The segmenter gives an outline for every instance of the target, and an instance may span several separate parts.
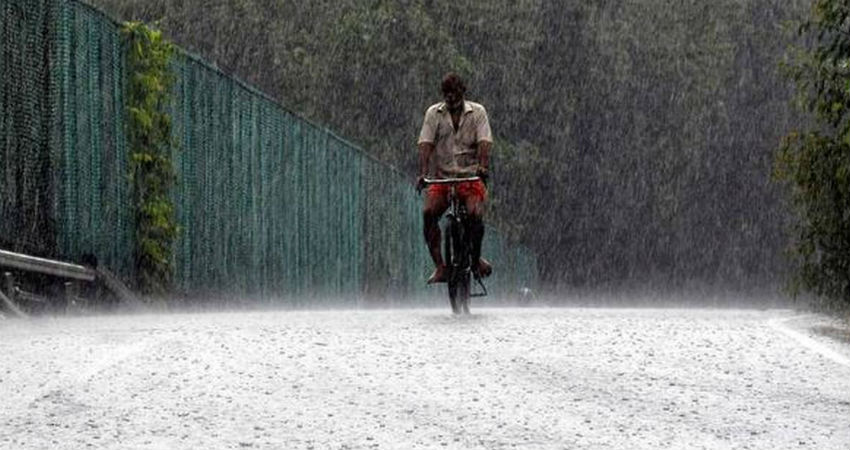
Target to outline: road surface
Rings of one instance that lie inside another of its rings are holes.
[[[505,449],[850,449],[850,344],[811,331],[829,319],[787,311],[660,309],[552,309],[479,309],[469,318],[452,317],[446,310],[247,312],[0,320],[0,448],[243,449],[408,449],[412,448]]]

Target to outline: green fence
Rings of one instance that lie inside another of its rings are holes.
[[[177,76],[172,114],[178,182],[174,195],[181,232],[175,250],[178,289],[189,295],[224,294],[305,301],[314,296],[370,296],[400,299],[444,292],[423,287],[430,265],[422,236],[421,201],[403,176],[328,130],[295,115],[261,93],[191,55],[181,52],[172,65]],[[88,253],[127,279],[133,280],[133,225],[130,207],[123,96],[125,77],[124,53],[116,22],[84,4],[66,0],[0,0],[0,165],[4,179],[0,186],[0,247],[79,262]],[[534,283],[537,273],[534,256],[491,229],[485,241],[485,252],[497,269],[489,285],[496,294]]]
[[[0,193],[0,245],[22,252],[78,260],[85,254],[95,255],[100,261],[128,278],[132,278],[132,237],[128,198],[126,139],[124,135],[124,58],[116,24],[97,11],[76,3],[53,0],[0,0],[0,83],[0,143],[0,163],[3,173]]]
[[[61,134],[57,128],[56,113],[58,106],[60,87],[51,63],[56,59],[56,34],[57,8],[49,1],[19,1],[1,0],[0,5],[0,177],[0,246],[19,251],[26,251],[39,255],[50,255],[56,248],[53,219],[56,199],[53,189],[51,155],[47,149],[59,147]]]
[[[177,277],[183,290],[266,295],[285,293],[328,295],[358,291],[364,277],[362,212],[365,204],[363,170],[372,163],[339,138],[289,113],[259,93],[190,56],[180,55],[174,63],[177,78],[174,129],[179,145],[174,154],[179,178],[176,196],[179,223],[183,229],[177,247]]]

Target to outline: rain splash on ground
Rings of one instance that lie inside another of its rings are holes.
[[[835,330],[826,318],[787,311],[668,309],[477,309],[471,317],[453,317],[444,310],[249,312],[0,320],[0,448],[152,448],[407,449],[411,448],[530,449],[660,449],[664,448],[749,449],[850,449],[850,344],[822,330]]]

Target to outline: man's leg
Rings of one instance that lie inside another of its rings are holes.
[[[448,201],[441,189],[431,189],[439,186],[430,186],[426,191],[425,205],[423,210],[424,222],[424,237],[430,254],[435,266],[435,271],[428,280],[428,284],[445,281],[445,266],[441,252],[441,232],[439,226],[439,220],[448,207]]]
[[[465,192],[464,199],[468,214],[468,225],[472,247],[471,251],[472,261],[478,261],[477,271],[481,277],[489,276],[492,270],[492,266],[480,256],[485,229],[483,221],[485,210],[484,200],[486,195],[482,186],[481,189],[470,189],[470,192]]]

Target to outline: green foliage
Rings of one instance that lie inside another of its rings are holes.
[[[172,286],[174,273],[173,245],[179,232],[176,222],[171,190],[177,180],[170,155],[174,144],[171,135],[171,119],[167,111],[171,98],[171,88],[175,79],[168,66],[175,50],[174,46],[163,38],[161,31],[153,29],[140,22],[128,22],[121,29],[127,44],[128,79],[126,89],[128,124],[127,134],[130,151],[130,176],[133,192],[133,204],[136,229],[135,262],[140,292],[157,296],[167,293]]]
[[[850,305],[850,35],[847,31],[850,18],[850,3],[845,0],[818,0],[813,3],[810,18],[799,27],[800,34],[806,38],[807,47],[795,53],[795,59],[785,67],[797,86],[799,104],[811,118],[806,128],[791,132],[783,141],[776,160],[775,177],[790,185],[792,205],[799,219],[796,225],[792,250],[799,264],[793,287],[795,293],[805,290],[813,293],[823,300],[824,306]]]

